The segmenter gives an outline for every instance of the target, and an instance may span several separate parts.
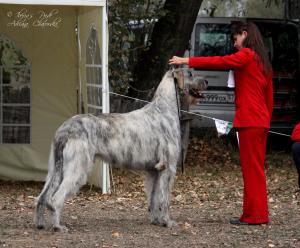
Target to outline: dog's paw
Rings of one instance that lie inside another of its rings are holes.
[[[37,226],[36,224],[36,228],[40,230],[44,229],[46,227],[42,224],[38,224]]]
[[[150,221],[152,225],[159,225],[160,224],[157,218],[153,219],[150,220]]]
[[[168,223],[167,221],[165,226],[168,228],[173,228],[178,226],[177,222],[173,220],[169,220]]]
[[[54,226],[53,229],[54,232],[58,232],[67,233],[68,232],[68,228],[65,226],[60,225],[58,226]]]
[[[169,228],[173,228],[173,227],[177,226],[177,222],[170,219],[168,220],[162,220],[158,222],[158,225]]]

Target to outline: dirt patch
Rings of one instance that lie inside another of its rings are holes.
[[[178,223],[177,228],[169,229],[151,225],[147,218],[147,209],[143,184],[144,174],[118,170],[114,170],[114,179],[116,186],[116,192],[110,196],[103,196],[94,188],[84,187],[79,194],[68,201],[63,213],[62,221],[69,229],[69,233],[57,233],[52,231],[49,225],[42,231],[36,230],[33,225],[33,207],[34,199],[39,193],[43,185],[42,183],[23,182],[19,183],[5,182],[0,182],[0,247],[139,247],[300,247],[299,194],[295,193],[296,183],[296,171],[293,165],[290,154],[277,152],[269,154],[266,161],[269,197],[269,209],[271,221],[271,225],[253,226],[233,226],[228,223],[230,217],[240,215],[242,206],[242,179],[238,161],[238,155],[235,150],[223,144],[211,144],[201,140],[194,139],[191,144],[187,160],[185,174],[178,173],[173,192],[171,208],[171,215]],[[49,223],[49,216],[47,212],[47,223]]]

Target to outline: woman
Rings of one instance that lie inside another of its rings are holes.
[[[185,58],[174,56],[169,60],[169,64],[179,65],[186,64],[193,68],[227,70],[233,70],[235,81],[235,103],[236,111],[234,119],[233,126],[237,129],[239,137],[240,159],[244,183],[243,213],[240,218],[234,218],[230,220],[231,224],[241,225],[262,224],[269,222],[268,211],[266,181],[264,170],[264,164],[267,138],[273,107],[272,69],[262,37],[256,25],[250,22],[249,23],[237,22],[232,26],[232,39],[235,47],[238,51],[233,54],[225,56],[197,57]]]
[[[291,136],[291,140],[294,142],[292,146],[292,150],[294,162],[298,173],[298,187],[299,187],[297,191],[299,191],[300,193],[300,121],[294,128]]]

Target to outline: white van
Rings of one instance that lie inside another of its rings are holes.
[[[299,53],[298,32],[297,23],[292,21],[261,19],[231,18],[210,18],[198,17],[194,27],[191,39],[191,49],[188,56],[201,56],[226,55],[234,52],[230,35],[231,28],[230,26],[233,21],[249,20],[254,22],[260,30],[263,36],[266,45],[268,49],[274,72],[273,85],[274,83],[274,108],[271,129],[275,131],[281,131],[289,134],[294,125],[299,119],[299,100],[297,100],[297,93],[300,87],[299,72]],[[234,89],[227,87],[228,71],[223,71],[201,70],[194,69],[193,72],[194,77],[200,76],[205,78],[208,82],[208,88],[203,94],[204,97],[191,107],[191,111],[206,116],[220,119],[228,121],[233,121],[234,113]],[[201,119],[196,118],[192,125],[199,127],[213,127],[214,121],[205,117]]]

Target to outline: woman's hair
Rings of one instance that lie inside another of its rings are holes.
[[[244,30],[245,31],[247,32],[247,36],[243,42],[243,47],[250,48],[254,50],[259,57],[262,64],[264,73],[268,76],[272,71],[272,66],[269,60],[269,57],[260,32],[257,26],[252,22],[243,22],[237,21],[239,22],[235,22],[232,24],[231,35],[231,39],[234,40],[234,36],[238,34],[242,34]]]

